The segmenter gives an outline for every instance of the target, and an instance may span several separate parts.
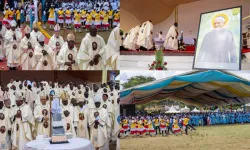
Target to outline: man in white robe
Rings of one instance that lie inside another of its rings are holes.
[[[89,117],[90,135],[90,140],[96,150],[108,150],[109,148],[109,142],[110,136],[111,124],[109,119],[107,110],[105,108],[101,107],[101,95],[95,95],[94,99],[95,103],[95,108],[91,108],[89,111]]]
[[[79,94],[78,92],[77,100],[78,104],[76,105],[78,105],[75,110],[76,112],[76,116],[77,114],[78,118],[76,118],[77,124],[76,130],[77,134],[77,137],[82,138],[89,139],[88,122],[88,118],[89,114],[88,113],[88,108],[86,104],[85,99],[83,95],[83,93],[81,93],[81,90]]]
[[[10,108],[11,108],[10,104],[10,100],[8,97],[7,99],[3,98],[3,95],[1,95],[1,97],[0,104],[2,101],[4,105],[0,110],[0,149],[3,150],[7,150],[11,149],[11,129],[10,114],[9,116],[10,112]]]
[[[5,41],[4,37],[7,30],[5,26],[3,26],[1,20],[0,23],[0,60],[3,60],[6,54],[5,47]]]
[[[221,16],[218,17],[214,19],[214,29],[205,35],[203,40],[196,60],[199,62],[226,63],[237,63],[237,51],[235,43],[234,37],[231,31],[225,28],[225,18]]]
[[[129,32],[126,38],[125,39],[124,44],[123,42],[124,47],[130,50],[135,50],[139,48],[137,44],[138,37],[140,28],[140,26],[135,26],[137,27],[132,28]]]
[[[102,96],[102,98],[101,107],[105,108],[108,112],[109,119],[111,124],[111,129],[113,129],[114,125],[114,116],[113,105],[110,100],[107,93],[105,95],[105,92]],[[110,141],[111,139],[111,134],[110,136]],[[112,133],[112,130],[111,131]]]
[[[35,64],[34,49],[37,43],[37,39],[30,35],[30,30],[31,30],[29,26],[26,26],[24,30],[25,35],[21,41],[20,46],[20,50],[21,54],[20,55],[20,65],[22,66],[22,70],[32,70],[32,67],[33,69]]]
[[[50,135],[50,106],[48,102],[47,104],[47,100],[44,96],[40,98],[41,100],[40,104],[36,105],[35,109],[34,110],[34,115],[36,123],[36,134],[39,135],[46,135],[44,136],[49,137]]]
[[[61,35],[60,37],[60,27],[57,23],[56,26],[54,28],[54,34],[50,39],[48,45],[49,46],[51,47],[54,52],[55,56],[54,54],[55,57],[54,58],[55,65],[54,63],[54,68],[55,70],[59,69],[57,65],[57,60],[56,60],[62,46],[63,46],[64,42],[63,38],[62,37]]]
[[[54,64],[53,62],[54,54],[51,48],[46,44],[44,44],[44,42],[45,38],[43,34],[41,34],[38,39],[39,44],[36,45],[34,52],[35,57],[36,61],[36,63],[34,69],[35,70],[52,70]]]
[[[174,23],[174,25],[170,27],[170,28],[166,36],[166,41],[165,39],[164,45],[165,49],[170,50],[178,50],[178,30],[177,32],[178,23]]]
[[[27,105],[29,105],[32,111],[34,110],[34,106],[36,98],[35,96],[35,92],[32,90],[32,86],[30,85],[28,85],[28,88],[26,92],[25,103],[26,101]]]
[[[121,42],[120,37],[121,39],[120,34],[120,24],[112,30],[109,37],[107,45],[105,46],[106,50],[105,49],[106,53],[106,59],[107,69],[114,70],[119,70],[120,66],[119,64],[120,48]]]
[[[152,25],[151,21],[148,21],[144,23],[141,27],[139,31],[138,39],[137,41],[137,45],[138,45],[142,48],[147,50],[151,49],[153,46],[153,41],[152,37],[153,31],[153,23]]]
[[[62,102],[61,106],[63,114],[62,116],[62,120],[64,123],[65,133],[69,133],[73,134],[74,139],[76,136],[75,127],[76,123],[74,122],[76,122],[76,118],[78,117],[74,111],[74,107],[69,103],[69,98],[68,94],[64,93],[62,97],[61,96]]]
[[[10,97],[11,105],[12,106],[16,104],[16,98],[15,100],[16,96],[15,98],[16,91],[17,92],[15,84],[14,86],[13,84],[10,88],[9,93]]]
[[[33,138],[32,136],[35,125],[35,123],[33,113],[31,109],[28,105],[24,103],[23,99],[20,92],[19,94],[18,91],[15,96],[16,96],[16,107],[12,109],[12,114],[14,114],[11,119],[13,121],[12,126],[12,131],[11,135],[12,143],[12,149],[23,150],[25,146],[26,143],[32,140],[33,140]]]
[[[60,70],[79,70],[78,65],[76,60],[77,52],[77,48],[75,46],[75,36],[72,34],[68,34],[67,38],[67,42],[64,43],[57,57],[57,63],[59,67]]]
[[[7,66],[8,66],[10,70],[16,70],[16,66],[17,68],[19,65],[19,60],[18,58],[20,55],[19,45],[22,37],[22,34],[20,30],[18,29],[16,29],[16,23],[13,19],[10,24],[11,25],[11,29],[7,31],[5,35],[6,48]]]
[[[33,29],[31,33],[30,34],[31,38],[32,36],[34,40],[35,39],[37,41],[38,41],[38,37],[42,34],[39,30],[38,32],[38,27],[37,22],[34,22],[32,28],[33,26]]]
[[[85,37],[83,38],[79,51],[77,55],[78,62],[80,70],[100,70],[104,69],[104,65],[106,64],[105,59],[105,47],[104,49],[105,44],[104,40],[101,36],[97,35],[97,29],[95,26],[91,26],[90,29],[90,33],[87,33]]]

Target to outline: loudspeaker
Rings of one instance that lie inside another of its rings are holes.
[[[130,104],[126,105],[120,105],[120,112],[121,116],[135,116],[135,104]]]

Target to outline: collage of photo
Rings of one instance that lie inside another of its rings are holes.
[[[250,0],[76,0],[1,0],[0,5],[0,150],[145,150],[250,150],[250,4]]]

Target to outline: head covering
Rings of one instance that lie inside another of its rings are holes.
[[[55,33],[56,32],[59,32],[60,31],[60,27],[59,24],[56,24],[54,28]]]
[[[75,35],[71,33],[69,35],[68,33],[67,40],[68,41],[75,41]]]
[[[84,102],[85,100],[84,95],[82,94],[78,94],[77,97],[77,102]]]
[[[221,22],[225,22],[225,18],[221,16],[217,17],[215,20],[216,22],[220,21]]]
[[[94,102],[101,102],[101,98],[100,94],[96,94],[93,98]]]
[[[40,42],[44,42],[45,38],[45,36],[41,33],[38,37],[38,41]]]
[[[15,20],[12,20],[10,23],[11,28],[12,27],[16,27],[17,24]]]
[[[61,99],[64,100],[68,100],[69,98],[69,96],[67,92],[65,90],[61,95]]]
[[[31,31],[30,27],[27,25],[24,30],[25,35],[26,34],[29,34]]]
[[[38,26],[37,27],[37,22],[33,22],[33,28],[37,28]]]
[[[16,91],[15,94],[15,99],[16,101],[21,100],[23,100],[23,96],[22,92],[18,91]]]

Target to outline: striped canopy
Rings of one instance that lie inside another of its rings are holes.
[[[152,101],[163,100],[167,98],[173,101],[180,101],[190,105],[195,105],[201,107],[218,106],[222,105],[235,104],[239,104],[250,103],[250,82],[235,75],[231,73],[213,70],[208,71],[196,71],[159,80],[138,86],[128,89],[122,90],[120,96],[121,104],[142,104],[147,103]]]

